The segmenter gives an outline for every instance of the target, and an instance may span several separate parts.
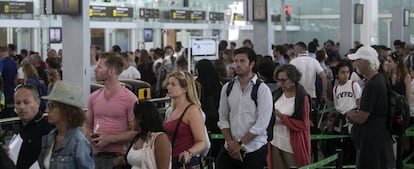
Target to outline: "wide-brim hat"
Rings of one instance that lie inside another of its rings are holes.
[[[61,103],[69,105],[80,108],[84,107],[83,101],[81,88],[78,86],[64,81],[58,80],[54,85],[51,91],[48,96],[43,96],[42,99],[55,101]]]

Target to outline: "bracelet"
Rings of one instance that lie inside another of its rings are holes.
[[[193,157],[193,153],[188,150],[185,150],[185,152],[188,152],[191,159]]]
[[[245,145],[241,140],[240,138],[238,141],[238,143],[241,147],[242,148],[246,147],[245,146]]]

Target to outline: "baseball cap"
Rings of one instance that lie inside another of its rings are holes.
[[[362,46],[355,52],[357,53],[349,54],[348,53],[348,58],[351,60],[355,60],[360,59],[369,61],[370,63],[374,65],[375,70],[378,70],[380,63],[378,59],[378,55],[377,51],[373,48],[369,46]]]

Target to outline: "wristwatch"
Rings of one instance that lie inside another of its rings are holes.
[[[241,147],[242,148],[246,147],[245,146],[245,145],[241,140],[240,138],[238,141],[238,143]]]

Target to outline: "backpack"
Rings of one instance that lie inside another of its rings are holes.
[[[409,125],[410,116],[409,105],[408,105],[404,96],[397,93],[391,89],[388,89],[388,111],[389,109],[388,115],[387,126],[390,131],[392,135],[402,136],[404,133],[405,129],[407,129]]]
[[[267,128],[267,140],[269,143],[272,139],[273,141],[273,127],[275,123],[276,119],[274,113],[274,107],[272,110],[271,120],[270,118],[269,124]],[[258,105],[257,102],[257,94],[259,87],[263,82],[261,79],[257,78],[256,82],[253,87],[252,90],[251,94],[251,98],[254,102],[257,108]],[[235,81],[235,78],[234,78],[230,80],[228,85],[227,88],[226,92],[227,96],[228,97],[231,92],[232,89]],[[273,96],[273,93],[272,94]]]

